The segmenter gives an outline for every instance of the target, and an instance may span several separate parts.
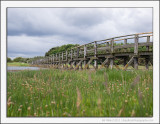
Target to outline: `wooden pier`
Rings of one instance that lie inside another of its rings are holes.
[[[65,51],[61,53],[57,53],[50,56],[35,60],[30,63],[34,66],[37,66],[55,68],[72,69],[76,70],[81,69],[89,69],[90,65],[92,65],[94,69],[100,69],[105,67],[108,68],[112,69],[114,65],[117,69],[121,69],[118,65],[115,61],[115,60],[119,59],[123,61],[123,69],[125,70],[127,69],[129,65],[131,65],[136,69],[138,69],[138,59],[143,58],[145,61],[145,65],[146,69],[149,69],[149,64],[153,64],[152,60],[153,58],[153,41],[151,40],[153,37],[153,32],[147,32],[145,33],[141,33],[133,34],[122,36],[115,37],[102,40],[96,41],[76,47],[73,48],[69,50]]]

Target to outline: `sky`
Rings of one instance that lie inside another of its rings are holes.
[[[152,8],[8,8],[7,11],[7,52],[7,56],[13,59],[17,57],[21,57],[28,58],[38,56],[44,56],[47,51],[53,47],[59,46],[67,44],[83,44],[98,40],[101,40],[117,36],[125,35],[129,34],[145,32],[152,32]]]

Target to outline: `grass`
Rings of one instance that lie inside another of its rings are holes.
[[[134,71],[110,70],[100,70],[96,71],[86,70],[79,71],[55,70],[52,69],[48,70],[31,71],[11,72],[7,72],[7,117],[24,117],[28,116],[43,117],[47,116],[52,117],[78,117],[120,117],[144,117],[153,116],[153,70],[145,71],[140,70]]]
[[[29,66],[29,64],[27,63],[15,62],[10,62],[6,64],[8,65],[6,66]]]

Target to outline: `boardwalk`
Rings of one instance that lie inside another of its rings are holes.
[[[119,59],[123,60],[124,70],[130,65],[131,65],[136,69],[138,69],[138,59],[140,58],[144,58],[145,60],[145,65],[146,69],[148,69],[150,64],[152,63],[151,60],[153,57],[153,41],[151,40],[153,36],[153,32],[147,32],[145,33],[132,34],[128,35],[115,37],[93,42],[76,47],[72,48],[71,50],[65,51],[61,53],[57,53],[50,56],[35,60],[30,63],[34,66],[39,66],[56,68],[71,69],[77,70],[78,69],[87,69],[91,66],[88,65],[94,65],[92,66],[96,69],[104,67],[108,68],[109,66],[112,70],[113,66],[114,66],[119,69],[119,68],[118,64],[114,60]]]

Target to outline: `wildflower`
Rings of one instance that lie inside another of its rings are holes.
[[[128,100],[125,100],[125,103],[128,103]]]
[[[37,116],[35,112],[34,115],[35,116]]]
[[[45,105],[45,108],[49,107],[47,106],[49,105]]]
[[[18,109],[19,113],[21,110],[22,109]]]
[[[144,88],[147,90],[149,90],[149,87],[146,87],[148,88]]]
[[[51,101],[51,104],[56,104],[56,102],[55,101]]]
[[[115,109],[113,106],[112,110],[114,111]]]
[[[30,111],[31,109],[31,107],[28,107],[27,110]]]
[[[135,111],[133,110],[132,109],[131,117],[134,117],[135,115]]]
[[[24,107],[22,106],[24,105],[20,105],[20,108]]]

